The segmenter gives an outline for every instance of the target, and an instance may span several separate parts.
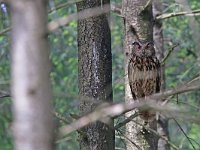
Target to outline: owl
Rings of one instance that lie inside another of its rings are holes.
[[[133,99],[144,98],[160,91],[160,63],[156,56],[155,55],[155,51],[153,42],[134,42],[132,45],[132,51],[130,59],[128,66],[128,75],[129,83],[132,94]],[[151,120],[149,119],[156,115],[148,111],[145,111],[139,110],[139,113],[141,117],[145,120]]]

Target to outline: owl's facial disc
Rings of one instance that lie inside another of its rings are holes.
[[[155,51],[153,42],[149,42],[145,44],[144,43],[143,49],[145,57],[151,57],[155,55]]]
[[[142,46],[138,41],[137,43],[136,41],[132,43],[133,47],[132,53],[140,57],[141,57],[142,53]]]

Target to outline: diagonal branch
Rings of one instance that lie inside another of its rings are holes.
[[[49,24],[48,22],[48,30],[50,31],[54,31],[58,28],[62,26],[64,26],[70,23],[71,21],[80,19],[84,19],[100,15],[107,13],[110,11],[110,7],[109,5],[105,5],[102,7],[89,8],[80,12],[76,13],[63,17],[60,18],[50,22]]]
[[[161,64],[164,64],[166,60],[167,60],[170,55],[175,49],[179,44],[178,42],[177,44],[176,44],[171,48],[163,59],[162,58]]]
[[[161,135],[156,131],[140,123],[135,121],[136,120],[133,120],[135,123],[141,126],[152,133],[160,138],[161,138],[167,142],[173,149],[178,150],[179,150],[179,148],[171,142],[169,140],[166,136],[163,136]]]
[[[82,0],[71,0],[69,1],[68,1],[59,5],[55,7],[50,9],[48,12],[49,13],[51,13],[60,9],[64,8],[68,6],[76,3],[79,2],[84,1]]]
[[[61,131],[62,134],[68,134],[87,125],[92,122],[94,122],[98,120],[102,120],[109,117],[113,117],[118,116],[120,115],[136,108],[151,109],[155,109],[153,110],[163,112],[168,113],[175,115],[179,114],[178,115],[184,118],[194,120],[192,121],[200,122],[199,118],[193,116],[191,117],[183,115],[186,111],[180,110],[179,111],[173,107],[169,105],[164,105],[166,106],[162,107],[158,104],[157,100],[165,99],[166,98],[172,95],[174,95],[199,89],[200,89],[200,85],[198,82],[192,83],[188,82],[176,88],[159,93],[153,95],[144,99],[139,99],[136,101],[132,101],[132,103],[122,103],[110,105],[105,106],[107,105],[104,104],[105,107],[100,107],[93,112],[87,115],[82,117],[76,121],[62,128]],[[144,100],[148,98],[148,101]]]
[[[187,139],[193,148],[195,150],[196,150],[196,149],[191,141],[191,140],[187,135],[181,126],[175,118],[172,119],[174,120],[181,131]]]
[[[196,9],[198,10],[194,10],[189,12],[183,11],[184,12],[180,12],[174,13],[176,12],[170,13],[162,14],[156,17],[157,20],[163,19],[167,19],[172,17],[183,16],[199,16],[200,14],[200,9]]]

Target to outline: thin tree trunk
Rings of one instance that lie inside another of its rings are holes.
[[[50,85],[50,81],[49,76],[50,70],[49,55],[47,39],[47,0],[31,0],[27,1],[21,0],[11,0],[12,26],[12,88],[13,102],[14,124],[13,128],[14,130],[14,146],[16,150],[49,150],[53,149],[53,121],[51,112],[52,108],[51,104],[52,96]]]
[[[139,40],[142,40],[153,41],[153,23],[152,6],[151,1],[147,0],[123,0],[122,9],[124,20],[125,35],[124,40],[125,65],[125,74],[127,75],[128,70],[127,68],[129,60],[129,57],[131,53],[131,44],[139,38]],[[140,124],[144,124],[144,119],[143,121],[140,117],[136,117],[131,123],[126,124],[126,136],[128,140],[126,140],[126,144],[127,150],[136,150],[140,149],[144,150],[149,149],[157,149],[157,138],[151,134],[144,134],[141,132],[143,128]],[[132,97],[127,76],[125,78],[125,102],[130,103],[135,101],[131,100]],[[152,129],[156,130],[156,121],[152,121],[154,122],[150,125],[149,125]],[[135,113],[135,111],[132,111],[125,114],[125,117],[129,117]],[[144,7],[147,6],[146,8]]]
[[[82,116],[94,110],[100,103],[107,102],[112,102],[112,66],[111,43],[111,36],[108,18],[110,14],[106,13],[101,15],[95,16],[85,19],[79,18],[78,25],[78,40],[79,62],[79,94],[81,103],[80,104],[80,112]],[[110,150],[114,149],[114,139],[113,120],[109,119],[104,122],[99,121],[91,124],[83,128],[80,133],[80,150]],[[111,2],[108,0],[94,0],[92,1],[88,0],[84,0],[81,2],[77,3],[77,8],[79,12],[88,8],[99,7],[104,9],[103,5],[106,4],[108,5]]]
[[[161,20],[155,20],[153,29],[154,35],[153,34],[155,48],[157,56],[157,58],[161,61],[164,57],[164,43],[163,39],[162,24]],[[159,116],[158,125],[157,130],[159,134],[167,138],[169,138],[168,127],[168,119],[164,116]],[[153,5],[153,15],[155,19],[157,16],[162,14],[162,3],[158,0],[154,0]],[[168,150],[170,149],[169,145],[166,141],[161,138],[159,138],[158,143],[158,150]],[[165,66],[163,63],[161,66],[161,91],[165,89]]]

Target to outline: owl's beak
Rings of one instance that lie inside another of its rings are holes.
[[[145,50],[142,50],[142,54],[144,55],[145,54]]]

